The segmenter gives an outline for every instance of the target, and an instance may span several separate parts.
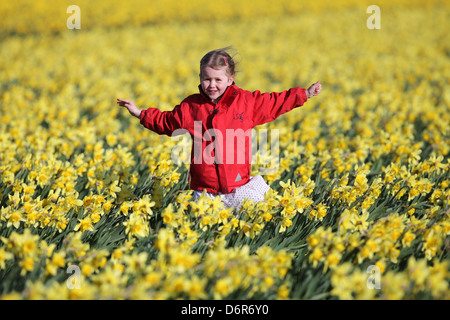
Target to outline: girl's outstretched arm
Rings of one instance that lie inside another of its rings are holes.
[[[182,105],[178,105],[171,111],[162,111],[157,108],[150,108],[141,110],[136,106],[132,100],[121,99],[117,99],[117,105],[124,107],[128,110],[130,114],[139,119],[141,124],[148,129],[153,131],[159,134],[163,134],[171,136],[175,130],[183,128],[183,120]]]
[[[132,100],[120,99],[118,97],[117,102],[117,104],[128,109],[129,113],[134,116],[140,119],[141,111],[139,108],[138,109]]]

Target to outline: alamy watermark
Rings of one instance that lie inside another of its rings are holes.
[[[372,30],[375,29],[381,29],[381,14],[380,7],[376,5],[370,5],[365,12],[372,15],[367,18],[366,24],[367,28]]]
[[[178,129],[174,131],[171,137],[171,141],[178,141],[178,143],[171,151],[171,158],[175,165],[188,164],[225,164],[229,165],[238,164],[258,164],[262,175],[266,175],[276,173],[278,169],[280,156],[279,143],[279,129],[250,129],[244,130],[240,128],[234,129],[227,129],[223,131],[218,129],[210,129],[203,131],[203,126],[201,121],[194,121],[194,131],[192,136],[184,129]]]
[[[81,8],[77,5],[69,5],[66,10],[67,14],[71,14],[67,19],[66,24],[68,29],[81,29]],[[367,28],[372,30],[375,29],[381,29],[381,11],[379,5],[371,5],[367,7],[366,13],[371,14],[368,18],[366,22]]]
[[[81,29],[81,8],[77,5],[71,5],[67,7],[66,13],[71,14],[67,19],[66,24],[68,29]],[[366,25],[368,29],[381,29],[381,13],[379,5],[371,5],[367,8],[366,13],[371,14],[366,21]]]
[[[80,289],[81,287],[81,271],[78,265],[70,265],[67,269],[66,274],[71,274],[68,278],[66,282],[67,288],[71,290],[74,289]]]
[[[67,19],[66,24],[68,29],[81,29],[81,10],[79,6],[77,5],[71,5],[67,8],[66,13],[71,14]]]
[[[370,274],[370,275],[367,280],[366,284],[368,289],[381,289],[381,273],[380,268],[376,265],[370,265],[367,269],[366,273]]]

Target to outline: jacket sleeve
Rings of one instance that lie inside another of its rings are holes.
[[[183,104],[177,106],[171,111],[162,111],[157,108],[150,108],[142,111],[140,117],[140,122],[144,127],[161,135],[163,134],[165,135],[172,136],[172,134],[175,130],[184,128],[183,108]]]
[[[252,95],[254,100],[253,121],[255,126],[263,124],[274,120],[282,114],[292,110],[296,107],[301,106],[307,101],[306,91],[303,88],[297,87],[278,93],[262,93],[258,91],[253,92]]]

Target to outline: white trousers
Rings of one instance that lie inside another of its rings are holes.
[[[251,177],[248,183],[237,188],[233,190],[233,192],[226,194],[219,193],[217,194],[207,192],[205,195],[213,199],[217,196],[221,197],[222,201],[226,207],[233,207],[238,208],[242,205],[242,201],[246,198],[253,201],[258,202],[264,200],[264,195],[270,188],[261,176],[257,175],[258,176]],[[196,200],[202,195],[202,191],[194,191],[194,200]]]

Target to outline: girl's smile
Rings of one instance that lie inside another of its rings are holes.
[[[201,84],[202,89],[207,96],[213,101],[217,103],[219,99],[230,85],[233,83],[233,76],[229,76],[225,68],[219,68],[217,69],[206,66],[201,72],[200,76]]]

